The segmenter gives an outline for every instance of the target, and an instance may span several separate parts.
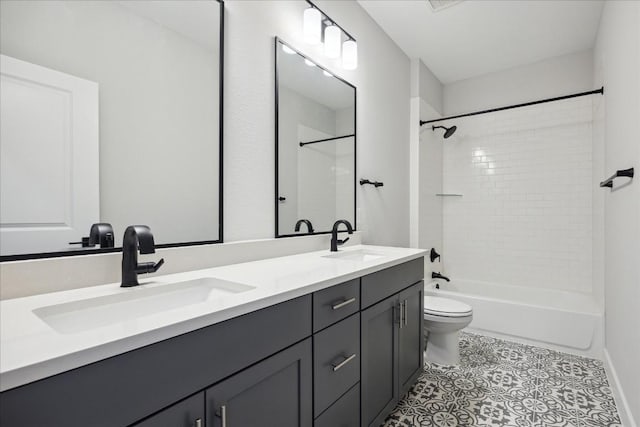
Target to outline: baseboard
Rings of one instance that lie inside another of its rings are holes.
[[[519,343],[522,344],[535,346],[565,353],[573,354],[578,356],[602,360],[602,348],[599,344],[600,340],[589,349],[585,350],[576,349],[571,347],[557,345],[541,341],[529,339],[523,337],[505,334],[478,328],[468,327],[461,331],[477,334]]]
[[[621,419],[621,423],[623,427],[637,427],[625,396],[620,384],[616,371],[613,365],[608,352],[606,348],[604,350],[604,365],[607,376],[610,381],[610,384],[619,414]]]

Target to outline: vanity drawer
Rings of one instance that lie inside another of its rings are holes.
[[[361,309],[364,309],[404,289],[413,284],[423,280],[424,276],[424,258],[422,257],[361,277]]]
[[[316,292],[313,295],[313,331],[316,332],[358,311],[360,306],[360,279],[356,279]]]
[[[314,335],[314,417],[318,416],[343,394],[359,381],[360,377],[360,314],[358,313]]]
[[[316,419],[314,423],[314,427],[360,427],[360,385],[359,383],[354,386],[337,401]]]

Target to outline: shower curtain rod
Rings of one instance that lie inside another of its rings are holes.
[[[299,142],[300,147],[302,147],[306,145],[324,142],[336,140],[351,137],[355,137],[355,134],[348,134],[350,135],[345,135],[334,137],[316,140],[305,142]]]
[[[604,86],[599,89],[557,97],[544,99],[520,104],[517,104],[480,111],[458,115],[446,117],[443,118],[425,121],[420,120],[420,126],[426,124],[439,122],[451,119],[459,118],[483,114],[517,108],[540,104],[555,101],[563,100],[583,96],[595,94],[604,94]]]

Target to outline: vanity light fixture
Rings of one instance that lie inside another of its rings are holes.
[[[347,70],[352,70],[356,69],[358,64],[357,43],[354,37],[353,37],[320,9],[310,0],[306,0],[309,6],[304,12],[303,21],[303,29],[304,39],[306,42],[314,45],[323,42],[323,50],[327,58],[336,59],[341,57],[342,67]],[[342,43],[344,33],[346,40]]]
[[[343,43],[342,52],[342,65],[344,69],[349,70],[353,70],[357,68],[358,62],[357,44],[355,40],[350,39]]]
[[[304,38],[307,43],[315,45],[321,43],[322,15],[318,9],[314,7],[308,7],[304,12],[303,21],[303,28]]]
[[[340,57],[341,43],[341,37],[342,31],[335,25],[331,24],[326,27],[324,33],[324,51],[325,55],[329,58],[335,59]]]

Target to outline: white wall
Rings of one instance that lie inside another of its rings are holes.
[[[357,227],[364,231],[364,241],[369,243],[406,246],[409,242],[409,113],[410,75],[409,60],[356,2],[319,1],[318,5],[358,40],[359,65],[356,71],[343,71],[334,60],[326,60],[319,47],[308,46],[301,41],[302,15],[307,3],[299,1],[231,1],[226,5],[225,124],[225,240],[230,241],[274,236],[274,35],[279,37],[357,87],[357,180],[361,177],[383,181],[385,185],[379,189],[358,186],[357,200],[358,204]]]
[[[448,116],[499,107],[547,98],[565,95],[594,89],[593,82],[592,51],[587,51],[554,58],[518,67],[452,83],[445,85],[443,95],[444,115]]]
[[[444,265],[453,279],[485,282],[588,293],[592,293],[592,99],[600,94],[446,121],[443,126],[457,125],[458,131],[445,141],[440,130],[435,132],[444,148],[443,175],[443,193],[461,193],[463,197],[447,197],[443,202]]]
[[[148,224],[154,232],[156,243],[218,239],[218,53],[217,48],[197,42],[169,28],[137,14],[116,2],[53,2],[49,1],[11,2],[2,1],[0,46],[3,54],[99,83],[100,151],[100,188],[94,190],[100,194],[100,220],[114,225],[117,246],[127,225],[139,223]]]
[[[617,401],[622,416],[627,418],[625,425],[634,426],[640,419],[640,369],[638,365],[640,357],[640,274],[640,184],[637,177],[631,184],[615,191],[604,190],[605,212],[605,313],[606,337],[605,348],[616,374],[617,385],[626,398]],[[617,170],[634,166],[637,170],[640,166],[640,3],[632,1],[606,1],[602,17],[594,54],[595,86],[605,85],[605,120],[604,124],[605,148],[605,177]]]
[[[428,249],[434,248],[438,251],[442,252],[442,200],[434,194],[442,191],[442,145],[431,138],[427,125],[419,126],[419,121],[435,119],[442,117],[443,91],[443,86],[427,66],[420,59],[411,59],[411,77],[410,168],[411,179],[410,186],[410,246]],[[432,270],[441,272],[442,266],[433,264],[425,257],[425,277],[429,277]]]
[[[443,245],[443,198],[435,195],[443,191],[443,149],[445,143],[440,134],[436,134],[431,130],[430,125],[425,125],[420,128],[419,149],[419,201],[418,205],[419,213],[418,248],[429,249],[434,248],[442,257],[433,264],[429,258],[425,256],[425,277],[430,278],[432,270],[445,275],[443,260],[447,257]],[[430,120],[442,117],[430,104],[421,99],[420,104],[420,120]]]
[[[427,66],[419,59],[411,59],[411,97],[418,97],[428,102],[429,105],[439,113],[442,114],[444,110],[443,103],[443,94],[444,88],[442,84]]]

